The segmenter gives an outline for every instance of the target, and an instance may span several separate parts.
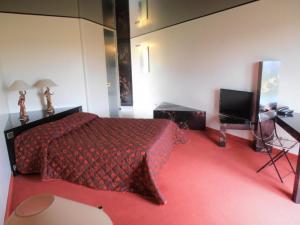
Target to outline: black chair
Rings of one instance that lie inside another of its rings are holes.
[[[259,133],[259,137],[256,136],[257,139],[261,141],[270,159],[269,161],[264,164],[261,168],[257,170],[257,174],[258,173],[268,166],[273,165],[280,180],[283,183],[282,177],[276,165],[276,163],[280,158],[285,157],[287,161],[290,166],[293,173],[295,173],[295,170],[292,165],[287,153],[298,143],[295,141],[280,137],[278,135],[276,127],[276,111],[268,111],[266,112],[259,113],[258,125]],[[272,151],[273,147],[280,151],[273,156]]]

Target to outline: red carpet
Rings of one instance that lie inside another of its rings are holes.
[[[169,161],[162,169],[159,180],[159,184],[168,201],[166,205],[160,206],[152,203],[135,194],[100,191],[94,190],[62,181],[46,182],[41,182],[38,177],[29,177],[19,176],[15,178],[13,197],[13,208],[30,195],[47,192],[95,206],[102,205],[104,209],[110,216],[115,225],[214,225],[300,225],[300,205],[296,205],[290,200],[294,176],[292,173],[284,179],[285,183],[281,184],[272,167],[266,169],[257,175],[256,171],[267,159],[267,155],[253,152],[247,145],[245,141],[230,140],[226,148],[219,148],[215,142],[217,137],[212,134],[208,135],[202,132],[188,132],[191,140],[185,145],[178,145],[174,150]],[[283,174],[287,174],[288,165],[285,160],[281,158],[279,166]],[[296,157],[292,157],[292,163],[296,164]]]

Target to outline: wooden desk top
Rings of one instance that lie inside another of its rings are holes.
[[[284,129],[293,136],[296,140],[300,141],[300,113],[294,113],[293,116],[283,117],[285,116],[277,116],[277,118],[276,122]]]

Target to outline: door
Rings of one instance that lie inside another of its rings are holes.
[[[116,41],[116,35],[115,31],[104,28],[104,32],[105,52],[106,61],[107,79],[108,94],[109,104],[109,108],[110,116],[113,117],[118,117],[119,115],[119,83],[117,65],[117,57],[116,50],[117,52]]]

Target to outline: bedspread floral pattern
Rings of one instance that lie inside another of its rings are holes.
[[[16,138],[15,143],[16,158],[18,171],[23,174],[36,173],[40,173],[43,180],[62,179],[96,189],[118,191],[122,192],[127,191],[137,193],[147,197],[160,204],[164,204],[166,202],[156,183],[156,179],[160,168],[167,161],[175,143],[184,143],[186,138],[182,130],[179,129],[176,124],[168,120],[126,119],[100,118],[93,114],[87,113],[77,113],[63,119],[36,127],[23,133]]]

